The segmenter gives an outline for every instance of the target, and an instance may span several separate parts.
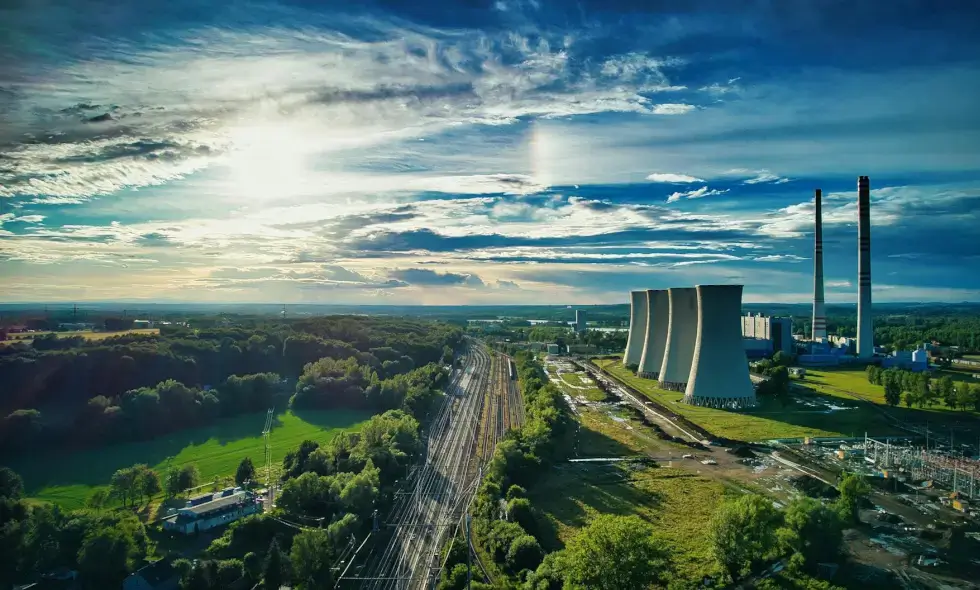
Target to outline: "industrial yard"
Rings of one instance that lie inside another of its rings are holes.
[[[848,579],[866,587],[933,588],[971,588],[961,574],[980,564],[959,563],[956,576],[948,567],[963,541],[951,540],[952,530],[958,527],[980,531],[980,523],[968,514],[972,498],[980,499],[980,470],[976,461],[949,458],[950,448],[935,438],[931,452],[911,443],[909,437],[887,439],[834,437],[705,446],[699,450],[691,447],[695,437],[684,437],[684,423],[678,424],[612,382],[612,399],[596,403],[581,398],[573,401],[582,426],[575,456],[596,458],[564,467],[548,477],[546,490],[563,489],[563,498],[543,501],[558,538],[565,538],[593,512],[625,511],[657,523],[665,536],[662,542],[678,549],[686,556],[698,554],[696,548],[685,547],[684,539],[697,533],[689,528],[695,518],[676,503],[674,515],[658,510],[662,503],[676,502],[674,494],[684,494],[709,507],[717,504],[723,496],[751,492],[769,497],[780,507],[801,496],[834,499],[838,477],[844,473],[860,473],[874,484],[867,504],[859,511],[862,524],[846,532]],[[712,574],[702,561],[693,560],[680,568],[693,576]],[[653,469],[635,461],[638,456],[653,459],[659,467]],[[660,433],[670,428],[679,438],[665,441]],[[564,359],[550,359],[555,366],[575,367]],[[708,431],[716,426],[710,419],[696,424]],[[618,457],[633,457],[634,462],[613,461]],[[681,417],[695,420],[708,414]],[[542,498],[554,495],[544,490]],[[679,403],[670,408],[686,407]]]

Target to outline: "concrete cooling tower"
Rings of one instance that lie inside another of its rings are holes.
[[[697,336],[698,310],[697,290],[693,288],[672,288],[668,290],[669,308],[669,316],[664,357],[658,377],[659,387],[675,391],[685,391],[691,368]],[[741,340],[739,344],[741,351]]]
[[[697,332],[693,359],[683,401],[693,405],[720,408],[740,408],[754,405],[756,401],[755,390],[749,375],[747,359],[743,345],[740,325],[742,285],[700,285],[696,287],[698,306]]]
[[[627,344],[623,359],[624,365],[628,367],[640,364],[644,344],[647,321],[647,298],[646,291],[630,291],[630,321]]]
[[[659,377],[666,347],[669,317],[669,296],[667,290],[646,290],[645,297],[647,302],[648,320],[645,330],[645,336],[638,373],[640,377],[655,379]]]

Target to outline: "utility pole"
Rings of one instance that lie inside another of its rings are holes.
[[[467,590],[471,590],[472,574],[472,553],[471,530],[471,518],[468,512],[465,516],[465,521],[467,545]]]

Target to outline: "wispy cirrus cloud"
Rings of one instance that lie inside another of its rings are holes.
[[[702,188],[690,191],[682,192],[675,192],[669,195],[666,201],[668,203],[676,202],[682,199],[695,199],[710,196],[722,195],[730,191],[728,189],[711,189],[707,186],[703,186]]]

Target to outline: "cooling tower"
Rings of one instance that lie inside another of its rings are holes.
[[[812,340],[822,342],[827,340],[826,321],[824,306],[823,244],[822,239],[822,194],[821,189],[815,189],[815,231],[814,254],[814,285],[813,308],[811,336]]]
[[[873,356],[872,296],[871,290],[870,229],[870,192],[869,179],[866,175],[858,178],[858,219],[859,253],[858,272],[859,276],[858,297],[857,354],[859,358],[869,358]]]
[[[741,300],[743,287],[739,285],[700,285],[696,287],[698,313],[696,339],[693,359],[683,401],[693,405],[721,408],[740,408],[755,405],[755,389],[749,376],[748,365],[741,334]]]
[[[669,296],[667,290],[646,290],[645,295],[647,305],[648,317],[638,373],[640,377],[655,379],[659,377],[666,345],[669,319]]]
[[[669,316],[664,357],[658,377],[659,387],[676,391],[685,391],[692,363],[697,334],[698,311],[697,292],[696,288],[668,288]]]
[[[640,362],[644,344],[647,319],[647,300],[646,291],[630,291],[630,321],[627,344],[623,359],[624,366],[638,366]]]

